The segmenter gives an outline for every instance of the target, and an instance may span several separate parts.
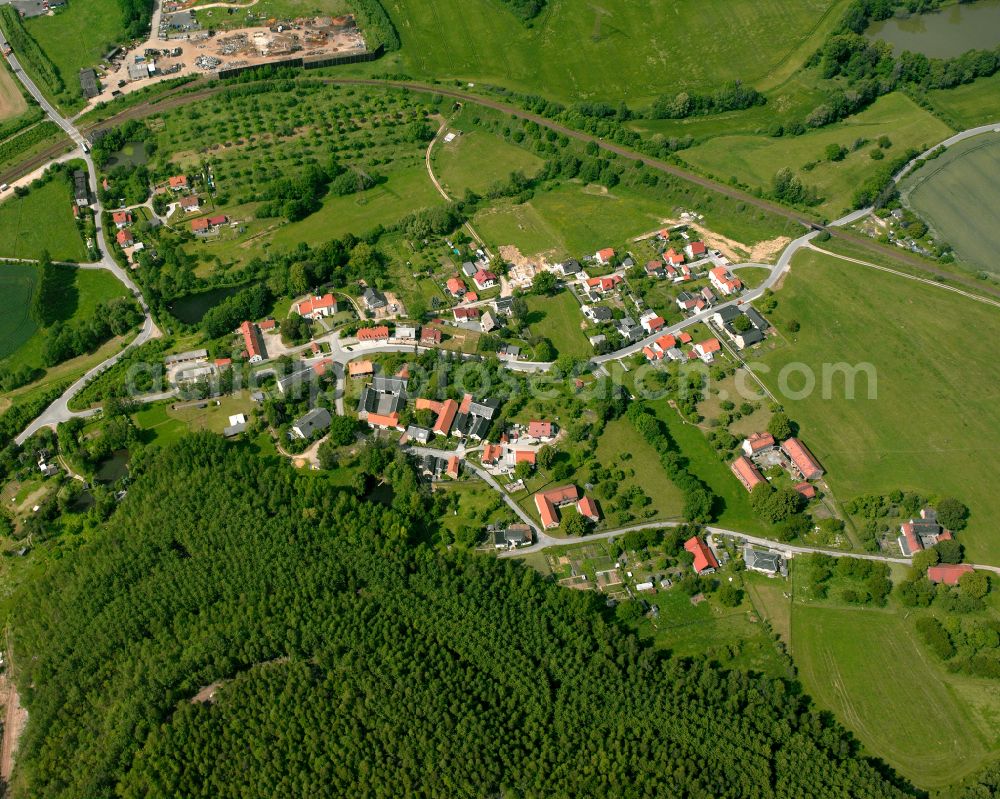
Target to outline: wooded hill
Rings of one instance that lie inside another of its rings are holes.
[[[31,718],[17,759],[23,796],[42,797],[434,796],[439,797],[897,797],[911,795],[889,783],[836,724],[783,682],[666,657],[617,627],[595,594],[564,590],[521,565],[482,557],[440,554],[410,538],[405,512],[419,517],[421,494],[410,489],[403,509],[361,500],[323,475],[301,474],[203,433],[135,466],[138,479],[102,533],[49,571],[21,596],[13,625],[19,681]],[[191,702],[202,687],[222,682],[212,702]]]

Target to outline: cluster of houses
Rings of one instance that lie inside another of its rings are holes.
[[[681,361],[698,359],[706,363],[712,363],[722,348],[718,338],[709,338],[693,345],[686,355],[679,346],[691,344],[692,339],[689,333],[681,332],[677,335],[665,334],[643,348],[643,353],[648,361],[657,362],[666,360]]]
[[[910,557],[917,552],[932,547],[940,541],[953,539],[952,532],[946,529],[939,523],[936,510],[931,507],[926,507],[920,511],[920,516],[902,523],[897,541],[903,556]],[[955,577],[956,584],[959,577]]]
[[[144,250],[144,243],[137,240],[131,228],[134,222],[134,217],[131,210],[122,209],[112,212],[112,222],[116,230],[116,242],[131,260],[133,253]]]
[[[739,307],[730,305],[721,308],[712,315],[711,321],[738,349],[742,350],[764,341],[771,324],[756,310],[750,306]],[[740,318],[746,318],[746,322],[740,322]]]
[[[552,529],[558,527],[560,523],[559,509],[571,505],[575,505],[578,513],[583,517],[594,523],[600,521],[601,515],[596,503],[593,499],[581,494],[576,485],[569,485],[536,493],[534,499],[541,521],[543,529]]]
[[[794,479],[800,480],[793,488],[807,500],[815,499],[816,495],[815,487],[809,482],[820,479],[824,472],[816,459],[804,444],[796,438],[789,438],[779,444],[770,433],[758,432],[745,439],[742,444],[743,455],[736,458],[730,465],[731,470],[748,492],[752,492],[756,486],[767,482],[760,469],[776,465],[786,469]]]

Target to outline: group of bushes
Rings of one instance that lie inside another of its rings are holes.
[[[816,553],[806,557],[804,561],[807,587],[812,596],[816,598],[826,598],[829,594],[833,579],[845,584],[840,591],[839,598],[843,601],[852,604],[873,604],[879,606],[884,606],[893,586],[889,579],[889,565],[883,562],[849,557],[836,558],[825,554]]]
[[[392,20],[379,0],[352,0],[352,8],[360,18],[361,26],[365,33],[370,48],[372,49],[380,43],[386,51],[395,51],[400,49],[401,43],[398,32]]]
[[[122,297],[98,304],[93,315],[89,319],[66,323],[57,321],[50,327],[42,353],[43,362],[47,366],[53,366],[71,358],[94,351],[111,337],[124,335],[142,321],[143,315],[134,300]]]

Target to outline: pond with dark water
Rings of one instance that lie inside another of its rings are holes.
[[[896,54],[906,50],[935,58],[951,58],[973,49],[989,50],[1000,45],[1000,0],[978,0],[977,2],[951,5],[939,11],[896,17],[873,23],[865,33],[869,39],[881,39],[892,45]]]

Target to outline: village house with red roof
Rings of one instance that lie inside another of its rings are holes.
[[[718,561],[706,542],[695,536],[686,541],[683,548],[694,556],[693,566],[694,570],[699,575],[714,573],[719,567]]]
[[[310,297],[296,304],[295,309],[298,314],[303,317],[315,320],[324,317],[328,317],[337,313],[337,303],[332,292],[321,296]]]

